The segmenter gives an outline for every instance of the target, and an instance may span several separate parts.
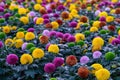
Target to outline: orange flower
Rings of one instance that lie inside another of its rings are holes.
[[[120,14],[120,8],[116,8],[115,12],[116,14]]]
[[[84,67],[80,67],[78,70],[78,75],[82,78],[87,78],[89,74],[89,72],[88,68]]]
[[[86,23],[88,20],[89,19],[85,16],[83,16],[80,18],[80,22],[82,22]]]
[[[76,56],[72,55],[68,56],[66,59],[66,63],[71,66],[75,65],[77,63],[77,59]]]
[[[68,19],[69,17],[69,13],[67,12],[63,12],[62,11],[61,16],[63,19]]]
[[[49,39],[48,37],[43,35],[44,36],[40,36],[39,41],[40,39],[40,43],[44,44],[48,43]]]
[[[43,16],[43,14],[47,14],[47,11],[44,9],[40,9],[39,13],[40,12]]]

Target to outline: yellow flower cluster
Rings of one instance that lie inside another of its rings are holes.
[[[31,32],[27,32],[25,35],[25,39],[26,41],[33,40],[35,38],[35,34]]]
[[[31,64],[33,61],[33,59],[31,55],[29,54],[23,54],[20,59],[21,64],[24,64],[22,65],[27,64]]]
[[[9,34],[11,30],[10,26],[4,26],[2,30],[3,32],[7,34],[8,32]]]
[[[98,30],[98,28],[96,27],[91,27],[90,30],[90,32],[97,32]]]
[[[39,4],[35,4],[34,7],[34,9],[38,11],[39,10],[43,7]]]
[[[52,28],[54,29],[58,29],[59,28],[59,24],[55,21],[53,22],[51,22]]]
[[[29,18],[24,16],[20,18],[20,21],[24,23],[24,24],[28,24],[29,22]]]
[[[85,39],[85,35],[81,33],[76,33],[75,36],[76,42],[81,41],[79,40],[84,40]]]
[[[95,27],[100,28],[100,21],[94,21],[92,26]]]
[[[18,39],[16,40],[15,41],[15,47],[17,48],[21,48],[22,44],[23,44],[23,40],[22,39]]]
[[[58,45],[54,44],[51,44],[48,49],[48,52],[57,53],[55,54],[59,53],[59,49]]]
[[[37,59],[35,58],[37,58],[41,59],[40,58],[44,57],[44,51],[42,49],[36,48],[37,49],[33,50],[32,54],[33,58]]]
[[[28,13],[26,12],[28,11],[24,8],[20,8],[19,7],[18,12],[20,15]]]
[[[44,19],[42,18],[38,18],[37,17],[36,24],[43,24]]]
[[[114,21],[114,17],[112,16],[107,16],[106,19],[107,22],[111,22]]]
[[[108,13],[104,11],[100,13],[99,12],[99,17],[107,17],[108,15]]]
[[[15,42],[11,39],[9,38],[5,40],[5,45],[11,47],[14,43]]]
[[[17,38],[20,39],[24,38],[25,34],[24,36],[24,32],[17,32],[16,35]]]

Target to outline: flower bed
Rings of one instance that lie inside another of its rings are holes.
[[[120,0],[0,0],[0,79],[3,80],[120,80]]]

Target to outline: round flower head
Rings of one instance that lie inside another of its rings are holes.
[[[34,17],[36,15],[34,11],[30,11],[32,12],[29,12],[29,16]]]
[[[29,64],[31,64],[33,61],[33,59],[31,55],[29,54],[24,54],[20,57],[20,61],[22,65]]]
[[[36,30],[34,28],[30,28],[26,31],[30,32],[34,32]]]
[[[69,13],[65,11],[61,13],[61,17],[64,19],[68,19],[69,17]]]
[[[97,45],[103,46],[104,44],[104,40],[100,37],[95,37],[92,42],[92,46],[99,46]]]
[[[89,70],[85,67],[81,67],[77,70],[79,71],[77,72],[80,77],[83,78],[87,78],[89,74]]]
[[[72,35],[70,33],[66,33],[63,35],[63,39],[67,40],[68,37]]]
[[[33,58],[39,58],[39,59],[43,57],[44,57],[44,51],[42,49],[36,48],[37,49],[33,50],[32,54]]]
[[[108,80],[110,77],[110,72],[106,69],[101,69],[95,72],[95,77],[96,75],[97,80]]]
[[[0,12],[4,12],[4,8],[2,7],[0,7]]]
[[[44,14],[42,17],[42,18],[47,19],[49,19],[49,15],[48,14]]]
[[[56,18],[60,17],[59,16],[59,14],[56,13],[52,15],[55,17]]]
[[[20,18],[20,21],[24,23],[24,24],[28,24],[29,22],[29,18],[24,16]]]
[[[39,39],[40,43],[44,44],[48,43],[49,40],[50,39],[46,36],[43,35],[39,37]]]
[[[67,56],[66,60],[66,64],[70,65],[71,66],[75,65],[77,63],[77,59],[76,56],[72,55],[68,56]]]
[[[52,63],[47,63],[46,65],[45,63],[44,70],[46,73],[53,73],[54,72],[56,68],[54,64]]]
[[[69,36],[67,39],[68,42],[75,42],[75,37],[73,36]]]
[[[49,37],[49,35],[50,31],[48,30],[44,30],[42,33],[42,35]]]
[[[4,13],[4,18],[8,18],[12,15],[10,13],[6,13],[5,15]]]
[[[57,32],[56,35],[56,37],[60,38],[64,38],[63,37],[64,34],[61,32]]]
[[[111,52],[107,52],[105,55],[105,59],[108,60],[113,60],[115,57],[115,53]]]
[[[93,54],[93,58],[96,59],[96,58],[100,58],[102,54],[100,51],[95,51]]]
[[[49,19],[44,19],[44,24],[46,24],[50,22]]]
[[[120,40],[116,38],[112,40],[112,45],[116,45],[120,44]]]
[[[95,16],[98,16],[101,11],[100,10],[96,10],[98,11],[95,11]]]
[[[35,38],[35,34],[32,32],[27,32],[25,35],[25,39],[26,41],[33,40]]]
[[[104,68],[103,67],[101,64],[95,63],[94,65],[93,63],[91,67],[93,68],[92,73],[94,73],[99,70]]]
[[[88,63],[90,59],[88,59],[90,58],[86,56],[82,56],[80,59],[80,63],[83,65]]]
[[[75,28],[77,26],[77,22],[74,22],[74,21],[70,23],[69,26]]]
[[[24,32],[17,32],[16,35],[17,38],[20,39],[24,38]]]
[[[48,49],[48,52],[54,53],[58,54],[59,53],[59,49],[58,45],[54,44],[51,44]]]
[[[6,62],[11,65],[12,65],[16,64],[18,60],[18,56],[15,54],[9,54],[8,56],[7,54]]]
[[[66,8],[62,5],[59,5],[57,8],[58,11],[64,10]]]
[[[1,40],[0,42],[0,48],[4,47],[3,46],[3,42]]]
[[[51,44],[50,43],[46,44],[46,45],[45,49],[48,50],[48,49]]]
[[[25,50],[28,43],[24,42],[26,43],[23,43],[21,48],[23,49],[21,50]]]
[[[106,21],[106,18],[105,17],[101,17],[100,16],[99,21]]]
[[[56,67],[58,67],[64,64],[64,58],[59,57],[55,57],[57,58],[54,58],[53,63]]]
[[[49,36],[50,34],[50,38],[51,37],[56,35],[56,31],[50,31]]]

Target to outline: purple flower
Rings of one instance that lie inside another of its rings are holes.
[[[2,7],[0,7],[0,12],[4,12],[4,8]]]
[[[52,31],[49,33],[50,37],[51,37],[56,35],[56,31]]]
[[[32,17],[36,16],[35,15],[35,12],[33,11],[32,11],[28,14]]]
[[[28,43],[26,41],[23,45],[22,43],[22,50],[25,50]]]
[[[47,19],[49,19],[49,15],[48,14],[44,14],[42,17],[42,18]]]
[[[75,37],[73,36],[69,36],[67,39],[68,42],[75,42]]]
[[[73,28],[75,28],[77,26],[77,22],[74,21],[70,23],[69,26]]]
[[[34,28],[30,28],[26,31],[30,32],[34,32]]]
[[[117,5],[118,6],[120,7],[120,2],[118,2]]]
[[[4,13],[4,18],[7,18],[11,16],[11,14],[10,13],[6,13],[5,15]]]
[[[96,59],[96,58],[100,58],[102,54],[100,51],[95,51],[93,54],[93,58]]]
[[[60,17],[59,16],[59,14],[56,13],[52,15],[55,17],[56,18]]]
[[[66,8],[62,5],[59,5],[57,8],[58,11],[64,10]]]
[[[68,37],[72,35],[70,33],[66,33],[63,35],[63,39],[67,40]]]
[[[35,24],[38,17],[34,17],[33,20]]]
[[[63,38],[63,35],[65,35],[61,32],[57,32],[56,35],[56,37]]]
[[[7,56],[6,61],[7,63],[12,65],[16,64],[18,60],[18,56],[15,54],[10,54],[8,55]]]
[[[54,64],[52,63],[47,63],[46,65],[45,63],[44,70],[46,73],[53,73],[54,72],[56,68]]]
[[[0,42],[0,48],[4,47],[3,46],[3,42],[1,40]]]
[[[47,11],[48,13],[52,13],[52,9],[48,9]]]
[[[42,34],[43,35],[49,37],[49,32],[50,34],[49,30],[44,30]]]
[[[112,45],[116,45],[120,44],[120,40],[116,38],[117,39],[112,40]]]
[[[100,17],[99,20],[102,21],[106,21],[106,18],[104,17]]]
[[[90,59],[88,59],[90,58],[86,56],[82,56],[80,59],[80,63],[83,65],[88,63]]]
[[[98,11],[95,11],[95,16],[98,16],[101,11],[100,10],[96,10]]]
[[[53,63],[56,67],[58,67],[64,64],[64,58],[59,57],[55,57],[57,58],[54,58]]]
[[[106,6],[105,11],[110,11],[110,9],[111,8],[107,7]]]
[[[44,24],[46,24],[50,22],[49,19],[44,19]]]
[[[46,45],[45,49],[48,50],[48,49],[51,44],[50,43],[46,44]]]

